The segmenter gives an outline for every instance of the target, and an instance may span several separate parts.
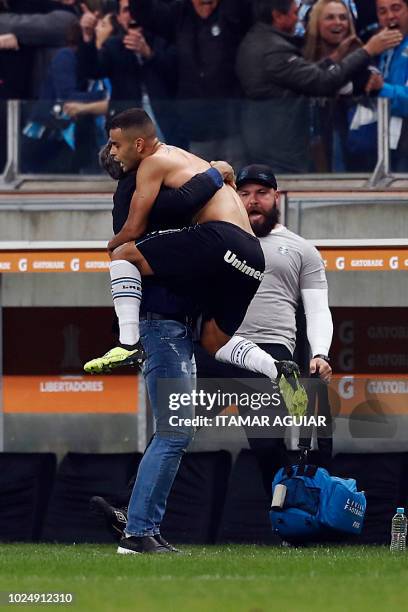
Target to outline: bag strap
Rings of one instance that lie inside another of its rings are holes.
[[[313,478],[316,474],[318,467],[317,465],[311,465],[307,464],[309,465],[305,465],[299,466],[298,470],[297,475],[301,475],[306,477]]]
[[[318,416],[325,416],[325,427],[317,427],[317,438],[318,448],[321,455],[325,462],[331,462],[333,451],[333,434],[332,417],[328,391],[328,386],[322,382],[318,387]]]
[[[300,439],[299,442],[298,446],[299,450],[298,471],[297,473],[302,476],[305,467],[308,463],[309,462],[309,458],[310,446],[309,447],[303,446],[300,444]]]
[[[325,416],[327,425],[323,428],[317,428],[317,440],[319,452],[324,459],[325,463],[331,460],[333,444],[332,439],[332,419],[328,395],[328,388],[326,384],[321,381],[317,373],[310,376],[306,389],[308,396],[308,403],[306,416],[310,417],[316,414],[320,416]],[[314,426],[306,427],[301,428],[298,446],[300,452],[299,463],[305,466],[308,462],[308,456],[311,449],[311,442],[314,429]],[[319,429],[324,435],[319,436]]]
[[[300,431],[298,447],[300,452],[299,464],[303,465],[307,463],[308,454],[311,449],[311,443],[313,432],[313,426],[303,426]],[[313,374],[310,380],[307,381],[306,389],[308,397],[306,415],[308,418],[315,415],[317,395],[317,381],[318,375]]]

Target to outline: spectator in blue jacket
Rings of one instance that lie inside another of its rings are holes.
[[[392,169],[396,172],[408,172],[408,0],[377,0],[376,3],[378,20],[381,28],[399,29],[404,38],[398,46],[383,53],[380,58],[379,66],[383,74],[384,82],[378,92],[379,97],[390,98],[391,108],[390,135],[390,144]],[[367,89],[368,92],[376,89],[375,85],[369,82]]]

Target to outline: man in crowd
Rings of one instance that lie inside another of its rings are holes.
[[[49,63],[57,49],[65,45],[67,29],[77,22],[77,16],[62,3],[45,0],[29,1],[23,2],[0,0],[0,98],[9,99],[31,99],[37,96],[40,85],[44,79]]]
[[[218,159],[228,159],[235,168],[242,164],[243,154],[241,140],[237,131],[238,123],[240,88],[234,69],[237,48],[252,20],[252,0],[183,0],[169,3],[162,0],[131,0],[131,11],[137,22],[175,44],[177,59],[178,89],[179,108],[189,145],[189,150],[207,160]]]
[[[304,96],[332,96],[357,72],[368,65],[371,58],[399,44],[401,40],[401,32],[387,28],[371,38],[365,45],[349,54],[341,62],[329,61],[316,63],[305,60],[293,34],[298,18],[298,6],[296,0],[255,0],[256,22],[242,41],[237,58],[237,72],[247,99],[243,111],[242,131],[249,155],[254,162],[270,164],[277,173],[291,173],[308,172],[308,145],[310,126],[308,101]]]
[[[376,5],[379,24],[385,30],[398,31],[402,36],[402,40],[398,46],[382,54],[380,58],[379,66],[383,74],[383,86],[378,91],[378,97],[389,98],[391,111],[390,132],[390,142],[392,169],[397,172],[408,172],[408,0],[377,0]],[[371,78],[367,88],[368,92],[376,89],[373,78]]]
[[[178,144],[176,118],[172,104],[175,93],[175,77],[176,65],[174,48],[163,39],[144,30],[134,21],[130,13],[129,0],[118,0],[116,18],[122,30],[122,34],[109,37],[98,52],[95,43],[95,30],[98,19],[97,13],[85,11],[80,21],[83,34],[83,44],[79,47],[78,60],[81,72],[87,78],[109,78],[112,89],[108,115],[112,116],[129,107],[140,106],[146,102],[151,105],[156,121],[164,135],[165,139]]]

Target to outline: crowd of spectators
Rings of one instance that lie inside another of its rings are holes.
[[[277,173],[371,171],[376,161],[376,95],[391,99],[390,144],[394,170],[408,171],[408,0],[161,0],[0,0],[0,120],[4,125],[5,99],[29,100],[22,108],[22,170],[29,172],[97,172],[97,152],[106,137],[106,121],[125,108],[142,105],[153,117],[164,141],[184,147],[209,160],[225,158],[237,167],[249,162],[270,164]]]

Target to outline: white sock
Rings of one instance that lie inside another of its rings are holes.
[[[139,328],[139,313],[142,294],[141,276],[139,270],[132,264],[125,260],[117,260],[110,263],[111,289],[115,309],[119,322],[120,335],[119,339],[122,344],[132,345],[137,343],[140,337]]]
[[[252,341],[239,336],[233,336],[215,355],[215,359],[221,362],[229,363],[254,372],[263,374],[272,379],[276,379],[278,374],[275,364],[276,360],[258,346]]]

